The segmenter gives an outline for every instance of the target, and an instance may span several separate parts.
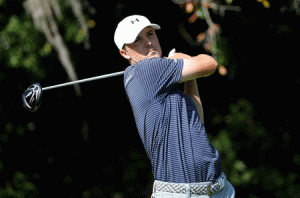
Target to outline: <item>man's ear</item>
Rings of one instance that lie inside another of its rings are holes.
[[[130,60],[131,59],[129,53],[128,55],[127,49],[126,51],[124,47],[123,49],[120,50],[120,53],[125,59]]]

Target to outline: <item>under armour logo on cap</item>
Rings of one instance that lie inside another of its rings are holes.
[[[139,20],[140,19],[136,18],[137,19],[134,21],[131,21],[131,22],[133,25],[135,21],[136,21],[139,22]]]

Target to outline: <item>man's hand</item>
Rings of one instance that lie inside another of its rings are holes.
[[[176,49],[174,48],[169,52],[168,57],[169,57],[173,56],[176,51]]]

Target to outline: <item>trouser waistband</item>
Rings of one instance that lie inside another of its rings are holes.
[[[186,194],[207,195],[211,195],[217,193],[222,190],[225,186],[226,181],[226,177],[224,173],[221,173],[221,174],[215,182],[211,182],[191,183],[172,183],[155,180],[153,187],[153,193],[158,192],[181,193]]]

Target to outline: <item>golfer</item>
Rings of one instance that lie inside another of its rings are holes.
[[[218,152],[209,141],[204,125],[203,109],[199,95],[196,79],[208,76],[214,73],[218,65],[213,57],[203,54],[194,57],[181,53],[174,53],[172,57],[162,58],[162,50],[155,31],[161,29],[159,25],[151,23],[145,16],[133,15],[125,18],[117,26],[114,37],[115,43],[123,57],[128,60],[131,66],[127,67],[124,74],[124,86],[130,102],[139,134],[152,165],[154,180],[152,198],[186,198],[193,197],[197,198],[212,197],[235,197],[235,190],[221,170],[221,160]],[[185,83],[183,92],[177,85],[181,83]]]

